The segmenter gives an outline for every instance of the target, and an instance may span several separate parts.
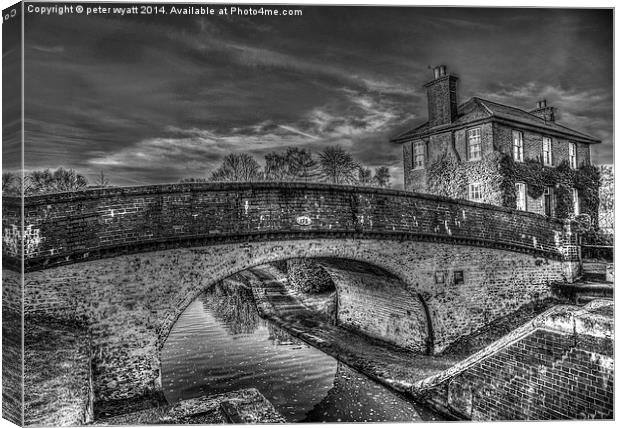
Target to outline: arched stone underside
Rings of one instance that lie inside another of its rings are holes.
[[[393,300],[394,312],[402,315],[398,331],[388,332],[393,338],[403,333],[402,343],[420,345],[413,339],[405,337],[415,323],[424,330],[420,308],[426,310],[432,326],[433,348],[436,353],[460,337],[481,328],[490,321],[512,312],[522,305],[550,294],[549,283],[563,280],[562,262],[504,250],[425,242],[397,242],[355,239],[304,240],[215,245],[207,247],[169,250],[120,256],[27,273],[25,287],[25,313],[29,314],[41,312],[61,318],[86,317],[90,325],[93,347],[93,371],[96,402],[135,397],[161,390],[159,352],[178,316],[203,290],[233,274],[258,265],[293,258],[322,258],[321,262],[341,284],[341,289],[354,284],[360,295],[344,297],[344,290],[340,293],[351,309],[363,299],[373,300],[372,282],[379,276],[366,272],[368,264],[390,273],[389,277],[376,284],[377,289],[393,293],[396,283],[403,283],[402,301]],[[354,315],[345,315],[362,330],[370,327]],[[364,262],[366,268],[354,276],[355,263],[341,260]],[[410,319],[404,319],[410,304]],[[384,300],[383,308],[389,307],[389,301]]]
[[[339,259],[318,259],[331,276],[338,294],[337,324],[370,337],[376,338],[416,352],[425,353],[433,350],[430,342],[432,327],[420,298],[397,277],[389,272],[369,264],[356,261]]]

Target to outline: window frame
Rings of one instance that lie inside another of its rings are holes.
[[[426,143],[423,141],[419,141],[413,144],[413,169],[417,170],[418,169],[424,169],[426,164]],[[418,165],[418,157],[421,156],[422,161],[420,165]],[[418,148],[421,148],[421,153],[418,153]]]
[[[468,183],[468,200],[472,202],[478,202],[482,203],[483,201],[483,195],[482,188],[483,186],[481,182],[476,182],[472,183]],[[478,196],[476,199],[474,196],[476,193]]]
[[[522,211],[527,211],[527,187],[526,183],[522,182],[516,182],[515,184],[516,198],[516,209]],[[520,197],[521,193],[520,189],[524,190],[523,191],[522,193],[523,197],[522,198]],[[520,205],[521,200],[523,203],[522,208]]]
[[[482,149],[481,130],[480,126],[475,128],[471,128],[466,131],[467,153],[467,161],[477,161],[482,159]],[[472,156],[473,152],[472,151],[472,147],[477,146],[476,157]],[[472,144],[472,135],[478,141],[474,144]]]
[[[513,160],[517,162],[524,162],[524,136],[523,131],[517,130],[512,130],[512,152]],[[515,138],[517,135],[519,138]],[[520,156],[517,156],[517,152],[518,154]]]
[[[553,166],[553,160],[552,143],[552,139],[551,137],[543,136],[542,143],[542,157],[543,165],[546,166]],[[545,151],[545,146],[546,142],[548,145],[548,149],[549,150]]]
[[[569,142],[568,150],[569,164],[570,168],[573,169],[577,169],[578,162],[577,161],[577,146],[575,142]]]
[[[578,189],[574,188],[572,188],[572,192],[571,194],[573,202],[573,212],[575,216],[577,216],[581,214],[580,212],[579,193]]]
[[[554,217],[555,213],[554,204],[555,199],[554,186],[545,186],[543,190],[542,201],[543,214],[549,217]]]

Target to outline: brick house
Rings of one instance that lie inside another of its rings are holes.
[[[596,223],[598,208],[598,172],[590,163],[590,146],[601,140],[555,122],[555,109],[540,100],[535,109],[528,111],[475,97],[459,105],[457,101],[457,77],[446,72],[446,67],[442,65],[433,69],[434,78],[426,84],[428,100],[428,121],[393,138],[392,143],[403,144],[405,189],[416,192],[436,194],[514,208],[561,218],[571,217],[577,214],[589,214]]]

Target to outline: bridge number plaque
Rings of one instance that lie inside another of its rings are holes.
[[[296,218],[296,222],[298,225],[305,226],[309,226],[312,222],[311,218],[307,216],[299,216],[297,217]]]

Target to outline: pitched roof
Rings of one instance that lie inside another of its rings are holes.
[[[601,143],[599,139],[581,132],[572,129],[555,122],[547,121],[521,109],[482,99],[477,97],[474,97],[457,107],[457,119],[450,124],[442,127],[436,127],[442,130],[460,126],[483,119],[491,118],[500,119],[511,122],[534,127],[555,133],[558,133],[577,140],[588,143]],[[418,126],[395,137],[391,141],[397,143],[401,143],[419,137],[425,136],[430,134],[436,129],[431,129],[428,121]]]

